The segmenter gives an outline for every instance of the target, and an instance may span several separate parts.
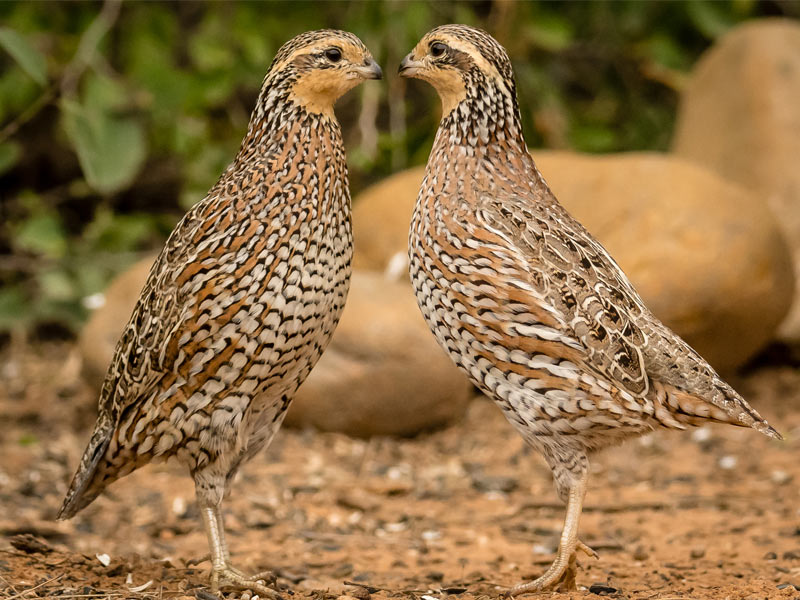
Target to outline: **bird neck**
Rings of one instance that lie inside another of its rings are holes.
[[[513,82],[510,90],[494,79],[482,78],[467,82],[467,95],[442,119],[437,140],[452,146],[464,147],[468,154],[480,155],[500,148],[505,152],[526,152],[526,147],[522,131],[520,114]]]
[[[503,181],[514,180],[513,174],[535,173],[535,167],[526,146],[522,131],[520,114],[514,91],[502,89],[497,85],[483,81],[483,85],[473,90],[442,119],[431,153],[428,170],[434,165],[439,174],[429,172],[429,183],[436,182],[437,192],[461,194],[465,189],[476,188],[487,190],[494,189]]]
[[[332,110],[319,112],[311,111],[304,105],[299,102],[292,90],[297,76],[293,74],[272,80],[269,73],[262,86],[262,90],[250,120],[247,133],[243,141],[235,162],[252,160],[254,155],[263,158],[282,152],[287,143],[295,144],[324,138],[334,146],[341,146],[341,132]]]

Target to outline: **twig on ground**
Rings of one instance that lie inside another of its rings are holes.
[[[40,583],[32,587],[10,596],[7,600],[14,600],[15,598],[19,598],[29,593],[61,579],[65,574],[63,573]]]

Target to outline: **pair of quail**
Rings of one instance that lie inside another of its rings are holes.
[[[246,589],[275,599],[276,591],[230,566],[220,507],[239,466],[268,444],[280,425],[292,398],[326,348],[345,303],[351,270],[352,243],[349,186],[341,132],[332,110],[336,99],[365,79],[381,79],[381,70],[358,37],[343,31],[323,30],[301,34],[282,46],[269,68],[239,153],[212,189],[177,225],[153,268],[116,350],[102,389],[96,426],[58,517],[69,518],[92,501],[111,482],[150,462],[176,457],[192,474],[211,550],[213,588]],[[486,32],[462,25],[446,25],[430,31],[400,64],[400,75],[427,80],[440,94],[444,111],[412,218],[409,244],[410,274],[421,311],[440,344],[471,380],[498,403],[520,434],[545,457],[567,511],[557,557],[544,576],[511,589],[512,595],[574,582],[575,552],[594,553],[576,537],[587,481],[589,452],[660,427],[678,428],[710,421],[749,426],[771,437],[780,437],[699,355],[651,314],[609,253],[556,201],[530,156],[523,137],[511,63],[504,49]]]

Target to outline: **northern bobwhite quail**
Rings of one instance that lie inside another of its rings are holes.
[[[351,33],[333,30],[305,32],[282,45],[268,70],[239,153],[206,197],[190,210],[174,229],[156,262],[118,344],[103,385],[95,429],[57,518],[66,520],[88,504],[111,482],[150,462],[176,457],[192,474],[211,551],[213,590],[222,586],[255,591],[265,597],[276,593],[230,566],[220,506],[239,467],[269,443],[281,423],[293,395],[319,359],[337,325],[349,287],[352,246],[349,184],[340,128],[332,109],[336,99],[365,79],[379,79],[382,72],[363,43]]]
[[[430,82],[442,98],[443,113],[416,204],[410,228],[410,274],[421,311],[440,344],[473,382],[497,403],[525,440],[542,454],[553,473],[557,493],[568,507],[556,560],[539,579],[512,588],[512,594],[541,590],[561,583],[573,587],[576,549],[595,554],[576,537],[587,483],[589,453],[659,427],[678,428],[713,421],[748,426],[776,439],[781,437],[683,340],[652,315],[610,254],[558,202],[534,164],[523,138],[512,67],[505,51],[487,32],[461,25],[445,25],[428,32],[400,65],[400,74]]]

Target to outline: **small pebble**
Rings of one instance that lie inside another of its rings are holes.
[[[698,547],[691,549],[690,554],[691,558],[696,559],[702,558],[704,557],[706,552],[705,548],[701,547]]]
[[[641,561],[646,560],[649,556],[648,552],[643,545],[639,545],[633,552],[633,556],[634,560]]]
[[[346,595],[350,596],[358,600],[369,600],[371,596],[369,590],[363,587],[357,586],[346,586],[344,590],[348,593]]]
[[[610,595],[617,594],[618,590],[616,588],[603,584],[593,584],[588,588],[590,593],[602,596],[606,596]]]
[[[778,555],[774,552],[770,551],[765,554],[763,558],[766,560],[776,560]]]
[[[518,480],[512,477],[500,476],[489,476],[481,474],[474,474],[472,480],[472,487],[478,491],[485,492],[497,492],[510,493],[518,488]]]
[[[727,470],[731,470],[736,468],[738,462],[736,456],[727,455],[720,458],[718,462],[720,468]]]
[[[178,496],[173,499],[171,510],[172,509],[173,514],[178,516],[182,516],[186,513],[187,507],[187,502],[182,496]]]
[[[777,485],[783,485],[787,484],[791,482],[793,478],[790,474],[785,471],[781,470],[772,470],[770,477],[772,482]]]

